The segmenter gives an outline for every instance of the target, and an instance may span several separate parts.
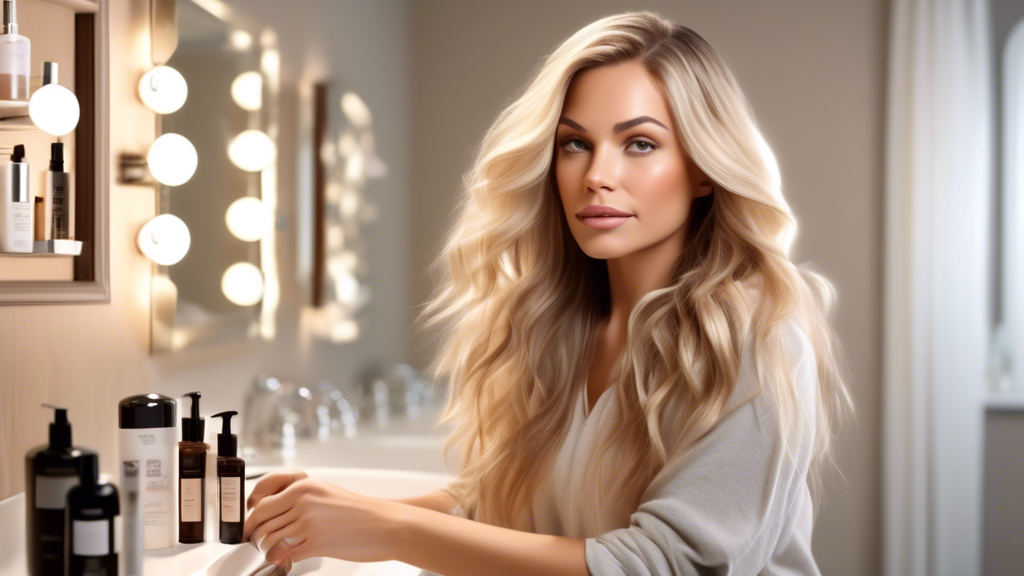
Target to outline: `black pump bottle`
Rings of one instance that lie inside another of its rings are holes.
[[[237,457],[237,436],[231,433],[230,423],[231,417],[237,415],[237,411],[227,411],[212,415],[223,419],[222,433],[218,435],[218,447],[217,466],[220,513],[219,535],[221,542],[229,544],[241,543],[246,510],[243,500],[245,492],[245,464],[243,459]]]
[[[199,414],[199,392],[186,393],[192,400],[190,418],[182,418],[182,440],[179,445],[179,543],[204,543],[206,517],[205,479],[206,457],[209,445],[204,442],[205,423]]]
[[[29,573],[34,576],[64,575],[65,536],[65,516],[66,498],[68,491],[79,483],[79,461],[84,454],[93,454],[90,450],[72,446],[72,433],[66,409],[46,404],[42,406],[55,410],[55,419],[49,426],[49,444],[40,446],[27,453],[25,463],[27,564]]]
[[[119,494],[114,484],[98,482],[98,458],[96,454],[84,454],[80,461],[80,484],[69,491],[67,496],[66,527],[67,535],[66,542],[67,576],[118,576],[118,558],[115,541],[115,518],[119,513]]]

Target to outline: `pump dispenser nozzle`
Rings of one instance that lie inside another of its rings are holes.
[[[199,400],[201,396],[201,392],[191,392],[184,395],[192,398],[190,418],[182,418],[182,441],[202,442],[204,437],[205,427],[205,423],[204,419],[200,417],[199,408]]]
[[[231,433],[230,423],[231,417],[238,415],[237,411],[226,411],[210,416],[216,418],[222,418],[223,422],[222,433],[218,435],[218,456],[233,457],[237,457],[237,435]]]
[[[55,415],[54,422],[50,423],[49,428],[49,440],[51,449],[61,449],[70,447],[72,443],[71,427],[67,417],[67,409],[48,404],[42,404],[43,407],[55,410]]]

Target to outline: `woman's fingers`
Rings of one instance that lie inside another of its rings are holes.
[[[293,508],[285,513],[272,518],[259,525],[255,525],[251,530],[249,540],[259,551],[265,551],[269,549],[269,545],[265,546],[264,545],[268,536],[293,523],[298,517],[298,512]],[[275,539],[274,543],[278,542]]]
[[[287,512],[294,506],[296,498],[293,488],[296,484],[292,484],[282,492],[268,496],[262,499],[252,511],[244,523],[242,540],[246,541],[259,526],[265,522],[283,514]]]
[[[306,473],[300,470],[287,470],[270,473],[260,480],[255,486],[247,501],[247,508],[251,509],[264,497],[281,492],[294,482],[309,477]]]
[[[287,526],[270,534],[264,539],[264,547],[266,560],[281,565],[284,560],[289,557],[292,552],[306,541],[306,536],[299,533],[299,529],[297,523],[293,522]]]
[[[308,540],[294,546],[288,545],[282,541],[266,555],[266,561],[273,564],[277,564],[289,572],[294,564],[309,558],[320,556],[314,552],[313,546]]]

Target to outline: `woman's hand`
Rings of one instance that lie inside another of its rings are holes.
[[[300,470],[285,470],[272,472],[263,477],[255,486],[247,500],[247,510],[251,510],[261,499],[267,496],[279,493],[296,481],[308,478],[308,474]],[[249,526],[247,521],[243,534],[243,542],[248,536],[249,532]]]
[[[256,487],[268,494],[255,500],[249,499],[255,505],[245,524],[243,540],[247,539],[266,555],[267,560],[290,569],[292,563],[311,557],[331,557],[354,562],[378,562],[393,559],[393,532],[396,526],[394,511],[394,503],[357,494],[325,481],[306,478],[291,480],[267,477]]]

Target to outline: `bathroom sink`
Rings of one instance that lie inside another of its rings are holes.
[[[189,574],[193,576],[239,576],[264,573],[261,569],[265,564],[262,554],[248,544],[228,545],[216,542],[193,545],[178,545],[166,551],[146,551],[145,567],[148,574]],[[313,468],[306,470],[310,477],[329,481],[357,493],[378,498],[400,498],[427,493],[443,487],[453,479],[450,475],[399,470],[343,468]],[[358,576],[414,576],[421,572],[419,568],[401,562],[357,563],[328,558],[311,558],[295,564],[289,576],[353,575]],[[257,474],[271,469],[247,466],[246,474]],[[250,494],[258,479],[246,481],[246,498]]]

